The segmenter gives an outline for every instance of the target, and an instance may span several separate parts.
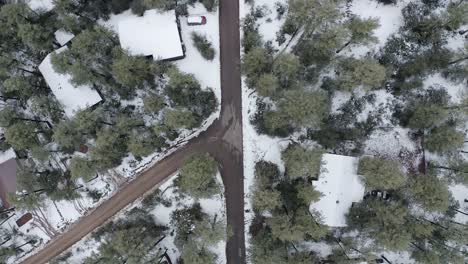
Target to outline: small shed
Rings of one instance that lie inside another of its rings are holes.
[[[32,214],[28,212],[28,213],[25,214],[19,218],[16,222],[17,226],[20,227],[21,227],[27,223],[31,220],[32,220]]]
[[[118,25],[118,31],[119,39],[122,49],[128,50],[131,55],[151,56],[155,60],[173,60],[183,58],[185,55],[180,33],[180,29],[175,10],[161,12],[155,9],[145,11],[143,17],[131,16],[121,21]]]
[[[318,211],[323,215],[324,224],[330,227],[342,227],[346,226],[346,215],[353,203],[361,201],[364,197],[365,189],[364,185],[361,181],[357,173],[358,165],[358,158],[347,156],[331,154],[324,154],[322,157],[322,167],[318,180],[313,182],[314,188],[322,194],[320,200],[311,204],[310,208]]]
[[[18,165],[16,159],[16,155],[12,148],[0,154],[0,197],[2,204],[3,208],[10,208],[10,205],[8,201],[8,194],[16,192],[17,188],[17,167]]]

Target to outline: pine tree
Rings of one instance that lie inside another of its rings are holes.
[[[420,176],[415,176],[411,182],[409,191],[411,197],[425,209],[429,211],[433,211],[444,212],[448,209],[449,205],[450,195],[447,184],[443,181],[432,175],[418,175]]]
[[[401,165],[397,161],[380,158],[364,157],[360,159],[358,173],[363,176],[363,179],[367,189],[370,190],[393,190],[398,189],[404,186],[406,179],[401,169]]]
[[[202,198],[208,198],[221,192],[221,187],[215,178],[217,171],[217,163],[212,157],[207,154],[192,156],[192,157],[185,161],[181,169],[180,170],[178,178],[174,182],[181,192],[197,199]]]
[[[286,174],[290,179],[303,178],[317,178],[320,172],[321,158],[324,150],[318,149],[313,149],[309,150],[299,145],[290,145],[286,150],[282,152],[282,158],[285,163],[286,170]]]

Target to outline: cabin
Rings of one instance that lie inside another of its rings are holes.
[[[63,107],[66,116],[70,118],[74,116],[76,112],[94,106],[103,101],[103,99],[99,92],[91,87],[86,85],[74,86],[71,82],[71,75],[67,74],[61,74],[55,71],[51,62],[51,57],[53,53],[59,53],[64,51],[68,48],[64,46],[47,55],[39,66],[39,70],[43,76],[46,82],[57,99]]]
[[[175,10],[161,12],[155,9],[145,11],[144,15],[140,17],[136,16],[129,17],[119,22],[118,27],[118,33],[120,44],[123,49],[128,51],[130,55],[151,57],[155,61],[164,60],[175,60],[185,58],[185,49],[182,41],[179,22]]]
[[[8,194],[16,193],[17,187],[17,174],[18,164],[16,159],[16,155],[12,148],[8,150],[0,153],[0,196],[2,208],[5,209],[11,208],[8,199]]]
[[[363,183],[357,173],[358,169],[358,158],[347,156],[331,154],[324,154],[322,157],[322,163],[321,172],[317,180],[313,182],[314,189],[318,191],[322,194],[320,200],[311,204],[310,209],[320,212],[323,217],[324,224],[331,228],[347,226],[346,221],[346,214],[354,203],[362,200],[365,193],[365,188]]]

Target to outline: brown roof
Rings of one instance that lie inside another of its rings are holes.
[[[28,212],[28,213],[25,214],[19,218],[16,222],[16,225],[17,223],[18,227],[20,227],[27,223],[28,222],[32,219],[32,214]]]
[[[8,197],[8,193],[15,193],[17,189],[17,180],[16,176],[17,172],[17,164],[16,159],[10,159],[0,164],[0,197],[5,208],[9,208]]]

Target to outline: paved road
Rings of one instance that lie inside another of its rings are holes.
[[[242,106],[241,97],[240,58],[239,7],[239,0],[220,0],[220,45],[222,98],[220,119],[216,120],[210,128],[188,143],[141,174],[134,180],[124,186],[113,196],[96,208],[92,213],[82,218],[65,232],[52,240],[39,252],[23,261],[24,264],[39,264],[46,263],[51,259],[67,249],[107,221],[107,220],[148,191],[175,173],[185,159],[199,152],[209,152],[220,164],[220,170],[225,187],[225,191],[227,218],[227,223],[233,232],[233,236],[228,239],[226,248],[227,264],[238,264],[245,263],[244,221],[243,163],[242,140]]]

